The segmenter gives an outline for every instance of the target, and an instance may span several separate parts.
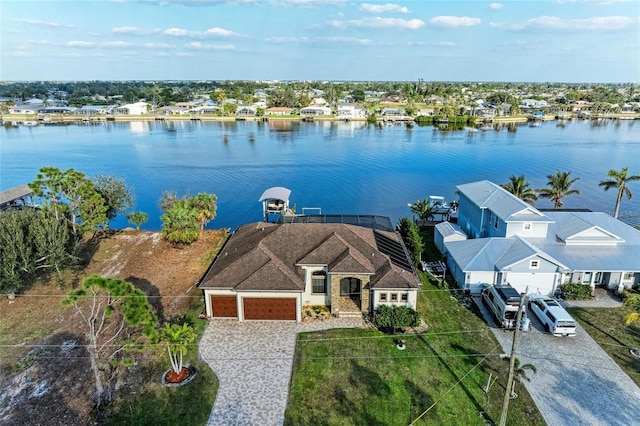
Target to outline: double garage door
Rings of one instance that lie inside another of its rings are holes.
[[[256,298],[244,297],[242,300],[245,320],[296,320],[296,298]],[[212,316],[216,318],[238,318],[236,296],[211,296]]]

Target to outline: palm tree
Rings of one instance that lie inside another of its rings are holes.
[[[635,322],[640,322],[640,294],[630,294],[624,301],[624,305],[634,309],[634,311],[628,314],[625,320],[625,325],[629,325]]]
[[[571,172],[560,172],[558,169],[555,174],[547,175],[549,188],[545,188],[539,189],[540,196],[554,202],[554,208],[561,208],[563,205],[562,198],[569,195],[576,194],[580,194],[580,191],[576,189],[569,189],[580,178],[570,179]]]
[[[530,187],[530,182],[525,180],[525,175],[523,174],[517,177],[514,175],[509,176],[509,182],[500,186],[506,190],[510,193],[528,203],[533,204],[537,200],[538,196],[536,190]]]
[[[195,338],[195,331],[186,323],[181,326],[174,324],[166,324],[164,329],[162,329],[162,338],[168,352],[173,371],[178,374],[182,371],[183,365],[183,354],[186,353],[189,345]]]
[[[527,375],[527,371],[532,371],[530,372],[537,373],[537,369],[534,365],[530,364],[525,364],[521,365],[519,359],[515,357],[514,364],[514,379],[512,383],[511,396],[513,398],[517,397],[517,394],[515,392],[515,386],[516,382],[522,382],[522,380],[531,381],[530,377]]]
[[[626,195],[629,200],[632,198],[632,194],[627,185],[629,182],[636,181],[640,181],[640,175],[636,175],[628,176],[628,166],[619,171],[613,169],[608,171],[607,176],[613,179],[604,180],[599,183],[599,186],[603,186],[605,191],[607,191],[611,188],[617,188],[618,190],[614,214],[614,218],[618,219],[619,210],[623,195]]]
[[[423,200],[417,199],[415,203],[408,203],[413,215],[414,221],[417,216],[422,222],[427,221],[434,218],[433,207],[428,199]]]
[[[200,226],[200,233],[202,233],[206,224],[211,220],[215,218],[216,214],[217,204],[216,205],[217,197],[213,194],[204,193],[200,193],[195,196],[189,199],[189,203],[192,207],[196,209],[198,214],[198,219]]]

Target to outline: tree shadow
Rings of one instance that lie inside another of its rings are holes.
[[[139,278],[134,276],[128,276],[125,280],[132,283],[134,286],[144,292],[147,296],[149,302],[153,307],[159,322],[165,322],[164,313],[163,309],[162,300],[159,289],[149,281],[143,278]]]

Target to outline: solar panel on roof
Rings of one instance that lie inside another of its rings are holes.
[[[390,257],[391,263],[412,273],[412,266],[409,262],[405,251],[402,245],[398,241],[388,237],[378,232],[374,232],[375,240],[379,251]]]

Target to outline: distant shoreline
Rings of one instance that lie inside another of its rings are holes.
[[[132,115],[94,116],[88,117],[72,115],[52,114],[2,114],[0,118],[0,123],[21,122],[35,122],[45,124],[64,124],[95,122],[174,122],[196,121],[219,122],[242,121],[344,121],[365,122],[367,118],[339,118],[335,116],[308,117],[294,116],[276,116],[224,117],[209,115],[192,115],[188,116],[172,115]],[[588,120],[601,119],[624,119],[629,120],[640,119],[640,113],[620,113],[616,114],[608,114],[604,116],[583,118],[571,116],[566,119]],[[495,123],[520,123],[529,121],[528,116],[508,116],[506,117],[496,117],[490,120],[478,119],[476,124],[483,123],[489,125]],[[377,122],[389,122],[412,123],[416,120],[385,119],[379,116]],[[545,115],[539,120],[546,121],[560,120],[559,115]]]

